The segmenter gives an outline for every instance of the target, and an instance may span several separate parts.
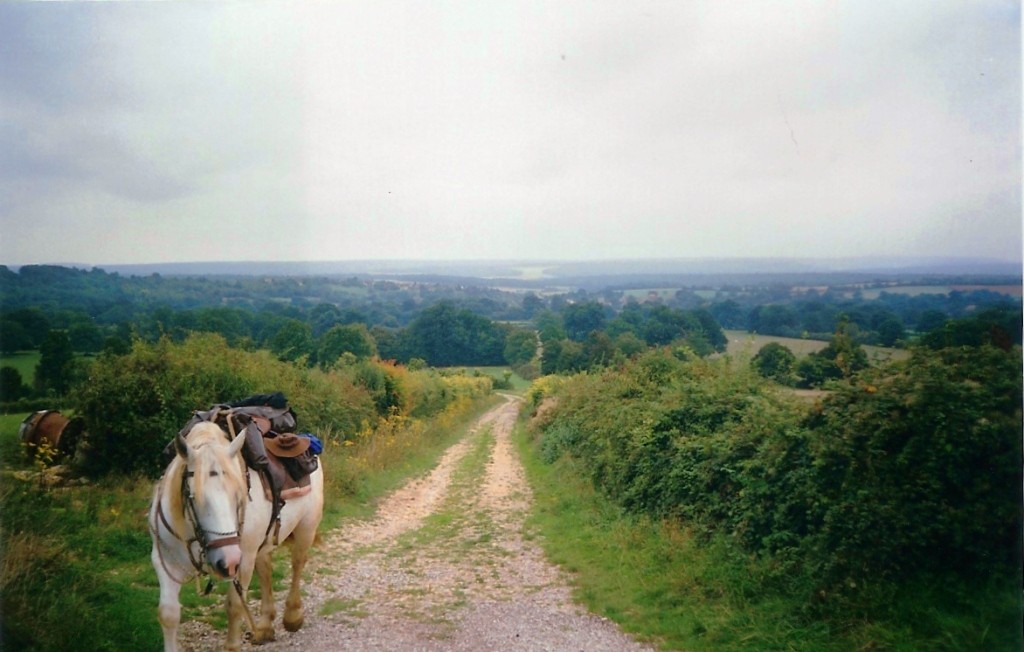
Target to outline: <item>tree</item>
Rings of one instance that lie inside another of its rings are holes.
[[[34,343],[26,328],[20,322],[5,318],[0,321],[0,351],[6,354],[10,354],[19,351],[34,348]]]
[[[609,366],[616,360],[618,351],[610,337],[604,331],[593,331],[587,337],[583,345],[583,356],[586,361],[586,368],[591,369],[598,367]]]
[[[717,322],[724,328],[736,329],[747,328],[747,323],[746,317],[739,303],[731,299],[712,304],[709,309]]]
[[[102,350],[104,341],[103,335],[97,326],[90,320],[85,320],[74,323],[68,329],[69,336],[74,350],[82,352],[94,353]]]
[[[808,355],[798,363],[797,372],[801,379],[801,387],[815,387],[830,379],[849,378],[857,372],[869,366],[867,355],[863,348],[855,341],[849,332],[851,326],[847,320],[841,319],[836,331],[828,345],[820,351]]]
[[[51,323],[43,311],[37,308],[25,308],[12,311],[4,315],[4,330],[7,331],[8,321],[18,323],[30,342],[30,346],[24,346],[20,348],[36,348],[41,345],[51,328]]]
[[[616,347],[625,357],[630,358],[648,349],[647,344],[632,332],[624,332],[616,337],[614,341]]]
[[[716,352],[723,352],[727,349],[728,340],[714,316],[707,309],[695,309],[690,313],[699,323],[704,336]]]
[[[560,372],[559,363],[559,359],[562,353],[563,343],[570,341],[566,339],[553,339],[544,341],[541,358],[541,374],[548,375]]]
[[[35,381],[38,389],[41,393],[50,391],[59,396],[65,395],[70,387],[73,370],[74,358],[74,353],[67,331],[63,330],[50,330],[40,348],[41,357],[36,369]]]
[[[887,318],[878,325],[879,342],[882,346],[891,347],[903,338],[904,334],[904,328],[902,323],[896,318]]]
[[[309,325],[296,319],[286,319],[274,335],[271,341],[271,350],[281,360],[295,362],[305,356],[309,356],[313,351],[313,344],[312,331]]]
[[[599,302],[589,301],[589,302],[569,304],[563,311],[563,322],[566,333],[569,339],[578,342],[584,341],[590,333],[603,329],[605,322],[604,308]]]
[[[750,313],[748,329],[752,332],[793,337],[799,335],[799,317],[794,309],[790,305],[769,304],[755,307]]]
[[[442,301],[420,313],[407,330],[409,341],[407,355],[424,359],[433,366],[482,365],[500,365],[504,363],[504,350],[506,335],[503,329],[489,319],[465,309],[458,310],[452,302]]]
[[[536,332],[529,330],[518,329],[510,332],[506,338],[504,350],[505,361],[511,366],[516,367],[527,363],[535,357],[537,350],[537,346],[538,342]]]
[[[334,326],[342,322],[339,308],[335,305],[330,303],[320,303],[311,310],[309,319],[313,330],[314,336],[321,337]]]
[[[559,340],[566,338],[566,333],[562,323],[562,319],[560,315],[550,310],[542,310],[534,317],[534,323],[540,335],[540,340],[546,344],[550,340]]]
[[[20,372],[15,368],[8,366],[0,367],[0,398],[4,401],[14,401],[28,395],[29,389],[24,383]]]
[[[793,372],[796,361],[796,357],[788,347],[776,342],[771,342],[764,345],[751,360],[751,365],[761,376],[772,379],[784,385],[791,385],[794,381]]]
[[[364,359],[377,355],[377,348],[372,336],[364,324],[353,324],[349,325],[336,325],[327,330],[320,339],[317,351],[317,359],[321,368],[328,368],[345,353],[350,353],[357,359]]]
[[[543,300],[539,298],[532,292],[528,292],[523,298],[522,303],[522,307],[524,314],[527,319],[531,319],[540,311],[544,309],[544,304]]]

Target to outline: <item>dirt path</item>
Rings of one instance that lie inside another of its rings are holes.
[[[566,577],[545,559],[541,549],[523,529],[531,494],[510,439],[520,403],[511,398],[482,417],[464,439],[447,451],[434,471],[396,491],[383,502],[374,521],[347,524],[328,535],[309,563],[305,591],[306,618],[304,628],[295,634],[286,633],[277,622],[277,641],[252,650],[363,651],[604,650],[611,651],[650,650],[621,633],[614,624],[574,605]],[[183,628],[182,643],[196,650],[218,649],[224,634],[192,622]]]

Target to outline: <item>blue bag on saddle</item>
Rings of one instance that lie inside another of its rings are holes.
[[[322,451],[323,445],[320,439],[311,433],[307,433],[299,433],[297,434],[310,440],[310,445],[308,450],[318,456]]]

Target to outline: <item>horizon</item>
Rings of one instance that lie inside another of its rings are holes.
[[[407,259],[358,259],[309,261],[223,260],[112,264],[65,263],[0,264],[17,273],[22,267],[51,266],[89,271],[94,270],[138,276],[156,273],[166,275],[240,275],[302,276],[351,274],[358,275],[458,277],[536,280],[558,277],[673,275],[681,276],[778,274],[782,275],[848,273],[858,274],[981,275],[1019,278],[1024,276],[1022,261],[979,257],[917,256],[877,256],[834,258],[788,257],[737,257],[628,258],[612,259],[453,259],[447,260]]]

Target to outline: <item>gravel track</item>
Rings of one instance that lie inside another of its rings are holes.
[[[653,650],[622,633],[611,621],[592,615],[573,602],[568,578],[545,558],[538,544],[523,529],[532,496],[509,438],[519,410],[519,399],[511,397],[481,417],[465,438],[446,451],[436,468],[425,477],[414,479],[383,501],[373,521],[348,523],[329,533],[311,555],[304,585],[305,625],[298,633],[286,633],[277,618],[277,641],[256,647],[246,644],[244,649],[326,651],[422,651],[547,650],[610,651]],[[222,645],[225,634],[197,621],[183,623],[181,641],[186,650],[216,650]],[[278,614],[283,613],[284,591],[277,591]],[[250,599],[251,608],[258,608],[258,600]]]

